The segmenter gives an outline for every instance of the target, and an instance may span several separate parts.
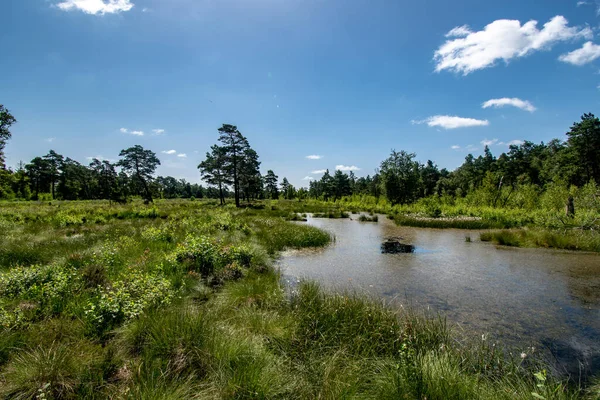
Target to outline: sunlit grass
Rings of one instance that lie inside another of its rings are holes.
[[[283,249],[327,246],[333,238],[329,233],[290,219],[302,219],[302,213],[324,212],[340,218],[361,209],[358,204],[324,205],[318,202],[265,202],[260,206],[238,210],[230,206],[220,207],[210,201],[159,201],[149,208],[138,203],[117,205],[106,202],[0,203],[0,227],[5,235],[0,245],[0,396],[10,398],[240,399],[245,398],[281,399],[348,398],[385,399],[463,399],[531,399],[534,392],[548,399],[594,398],[598,388],[592,385],[586,393],[563,385],[550,376],[541,381],[533,375],[544,367],[531,368],[483,344],[458,344],[442,318],[413,311],[392,309],[379,301],[350,293],[327,293],[316,284],[307,281],[292,289],[283,287],[279,273],[273,268],[273,258]],[[376,202],[367,211],[391,213],[394,209]]]
[[[569,250],[576,250],[600,252],[600,235],[594,232],[573,230],[568,231],[556,232],[544,230],[529,229],[525,230],[506,230],[486,232],[481,233],[480,237],[482,241],[492,242],[499,245],[518,247],[536,247],[551,248]]]

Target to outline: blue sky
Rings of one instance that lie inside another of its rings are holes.
[[[120,150],[138,143],[156,152],[163,163],[157,173],[199,182],[197,166],[217,137],[217,128],[223,123],[236,124],[260,155],[263,172],[270,168],[297,186],[307,186],[309,177],[320,178],[320,170],[355,167],[357,176],[371,174],[392,149],[415,152],[419,161],[434,160],[441,167],[455,169],[469,152],[479,155],[487,142],[495,155],[507,149],[507,144],[519,140],[546,141],[563,135],[582,112],[599,112],[600,48],[598,5],[595,1],[547,0],[461,1],[333,0],[3,0],[0,66],[0,100],[18,119],[6,151],[9,166],[47,153],[49,148],[86,164],[90,156],[116,160]]]

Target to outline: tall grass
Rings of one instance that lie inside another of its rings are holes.
[[[520,247],[536,247],[551,248],[569,250],[580,250],[585,251],[600,252],[600,235],[594,232],[575,230],[557,232],[537,229],[523,229],[519,230],[505,230],[486,232],[481,233],[480,237],[482,241],[492,242],[498,245]]]
[[[239,210],[200,201],[159,201],[149,208],[139,204],[113,205],[103,202],[0,204],[0,221],[5,235],[0,246],[0,397],[13,398],[243,399],[248,398],[279,399],[398,398],[532,399],[532,392],[549,399],[595,398],[596,386],[582,392],[541,373],[544,367],[506,358],[504,354],[478,344],[459,345],[442,318],[389,308],[379,301],[348,293],[326,293],[316,283],[304,282],[291,292],[282,286],[280,275],[271,266],[273,257],[282,249],[326,246],[332,239],[328,233],[300,223],[288,222],[290,212],[311,212],[322,206],[316,203],[270,203],[264,207]]]

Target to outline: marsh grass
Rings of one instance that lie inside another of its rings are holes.
[[[534,376],[544,365],[515,361],[483,344],[458,344],[443,318],[390,308],[377,300],[350,293],[328,293],[314,283],[304,282],[291,292],[283,288],[280,275],[272,268],[272,257],[285,248],[323,247],[335,239],[328,233],[300,223],[286,221],[290,215],[317,211],[317,203],[280,202],[239,210],[201,201],[158,201],[150,208],[139,204],[113,205],[103,202],[0,204],[0,222],[6,238],[0,245],[0,396],[12,398],[250,399],[328,399],[351,398],[386,399],[408,398],[429,399],[531,399],[534,392],[548,399],[594,398],[598,387],[592,386],[585,392],[567,386],[549,376],[542,382]],[[351,207],[336,209],[332,214],[342,217]]]
[[[437,218],[410,216],[394,214],[389,217],[398,225],[404,226],[428,228],[443,229],[464,229],[475,230],[499,228],[505,227],[502,223],[485,220],[473,217],[459,217]]]
[[[343,210],[342,210],[335,209],[324,212],[319,212],[313,213],[312,217],[315,218],[320,218],[339,219],[343,219],[350,218],[350,214],[347,212]]]
[[[482,241],[488,242],[492,242],[498,245],[518,247],[536,247],[551,248],[569,250],[580,250],[585,251],[600,252],[600,237],[597,233],[593,232],[577,230],[571,230],[559,232],[535,229],[522,229],[520,230],[506,230],[486,232],[481,233],[480,237]]]

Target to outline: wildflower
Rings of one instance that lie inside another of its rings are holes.
[[[522,359],[525,359],[527,356],[527,354],[523,352],[520,354],[520,355]]]

